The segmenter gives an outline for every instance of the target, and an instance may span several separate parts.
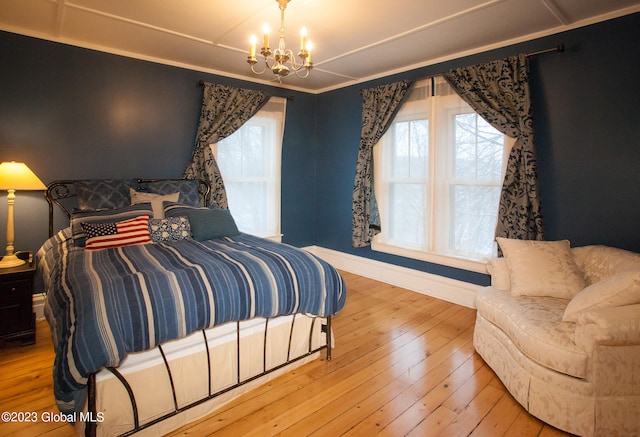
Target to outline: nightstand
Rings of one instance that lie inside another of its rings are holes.
[[[32,308],[32,300],[33,280],[36,269],[35,261],[31,265],[28,263],[15,267],[0,269],[0,340],[20,340],[23,346],[35,343],[35,315]]]

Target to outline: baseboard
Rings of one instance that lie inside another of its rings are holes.
[[[477,291],[481,286],[445,277],[362,257],[317,246],[309,246],[305,249],[331,264],[338,269],[379,281],[470,308],[475,308],[475,296]]]

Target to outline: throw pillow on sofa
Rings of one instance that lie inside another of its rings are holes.
[[[582,273],[574,258],[568,240],[554,241],[520,240],[497,237],[497,241],[504,255],[508,269],[512,296],[545,296],[568,299],[572,298],[587,286]]]
[[[629,271],[619,273],[611,277],[595,283],[586,288],[575,296],[566,307],[563,317],[563,321],[568,322],[575,322],[580,314],[585,311],[592,309],[636,304],[640,303],[640,271]]]

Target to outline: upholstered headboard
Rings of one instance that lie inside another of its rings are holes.
[[[119,191],[123,198],[115,201],[125,202],[128,195],[128,189],[132,188],[137,191],[156,192],[156,187],[169,186],[189,182],[188,180],[178,179],[97,179],[95,180],[59,180],[49,183],[44,194],[49,206],[49,237],[54,235],[54,204],[63,212],[67,219],[71,219],[71,211],[75,208],[81,207],[82,198],[95,194],[99,204],[93,206],[108,208],[109,199],[103,198],[112,185],[117,187],[114,192]],[[197,193],[199,203],[203,205],[211,190],[209,183],[203,180],[198,180]],[[92,186],[99,187],[94,194],[86,191]]]

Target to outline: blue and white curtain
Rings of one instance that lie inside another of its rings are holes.
[[[204,90],[200,120],[191,161],[183,173],[183,179],[199,179],[206,180],[212,187],[209,198],[204,200],[207,206],[214,206],[227,209],[228,205],[224,183],[210,145],[216,143],[229,136],[238,129],[267,103],[269,96],[262,92],[208,83],[204,83]]]
[[[374,185],[373,158],[373,148],[390,126],[411,86],[407,80],[360,91],[363,101],[363,113],[361,137],[357,160],[352,203],[352,246],[357,247],[370,246],[374,233],[379,232],[380,226],[379,216],[373,190]]]
[[[502,237],[533,240],[542,240],[544,236],[542,207],[539,195],[532,115],[526,54],[484,64],[452,70],[443,76],[448,82],[465,101],[492,126],[504,134],[517,139],[509,155],[500,199],[496,237]]]

